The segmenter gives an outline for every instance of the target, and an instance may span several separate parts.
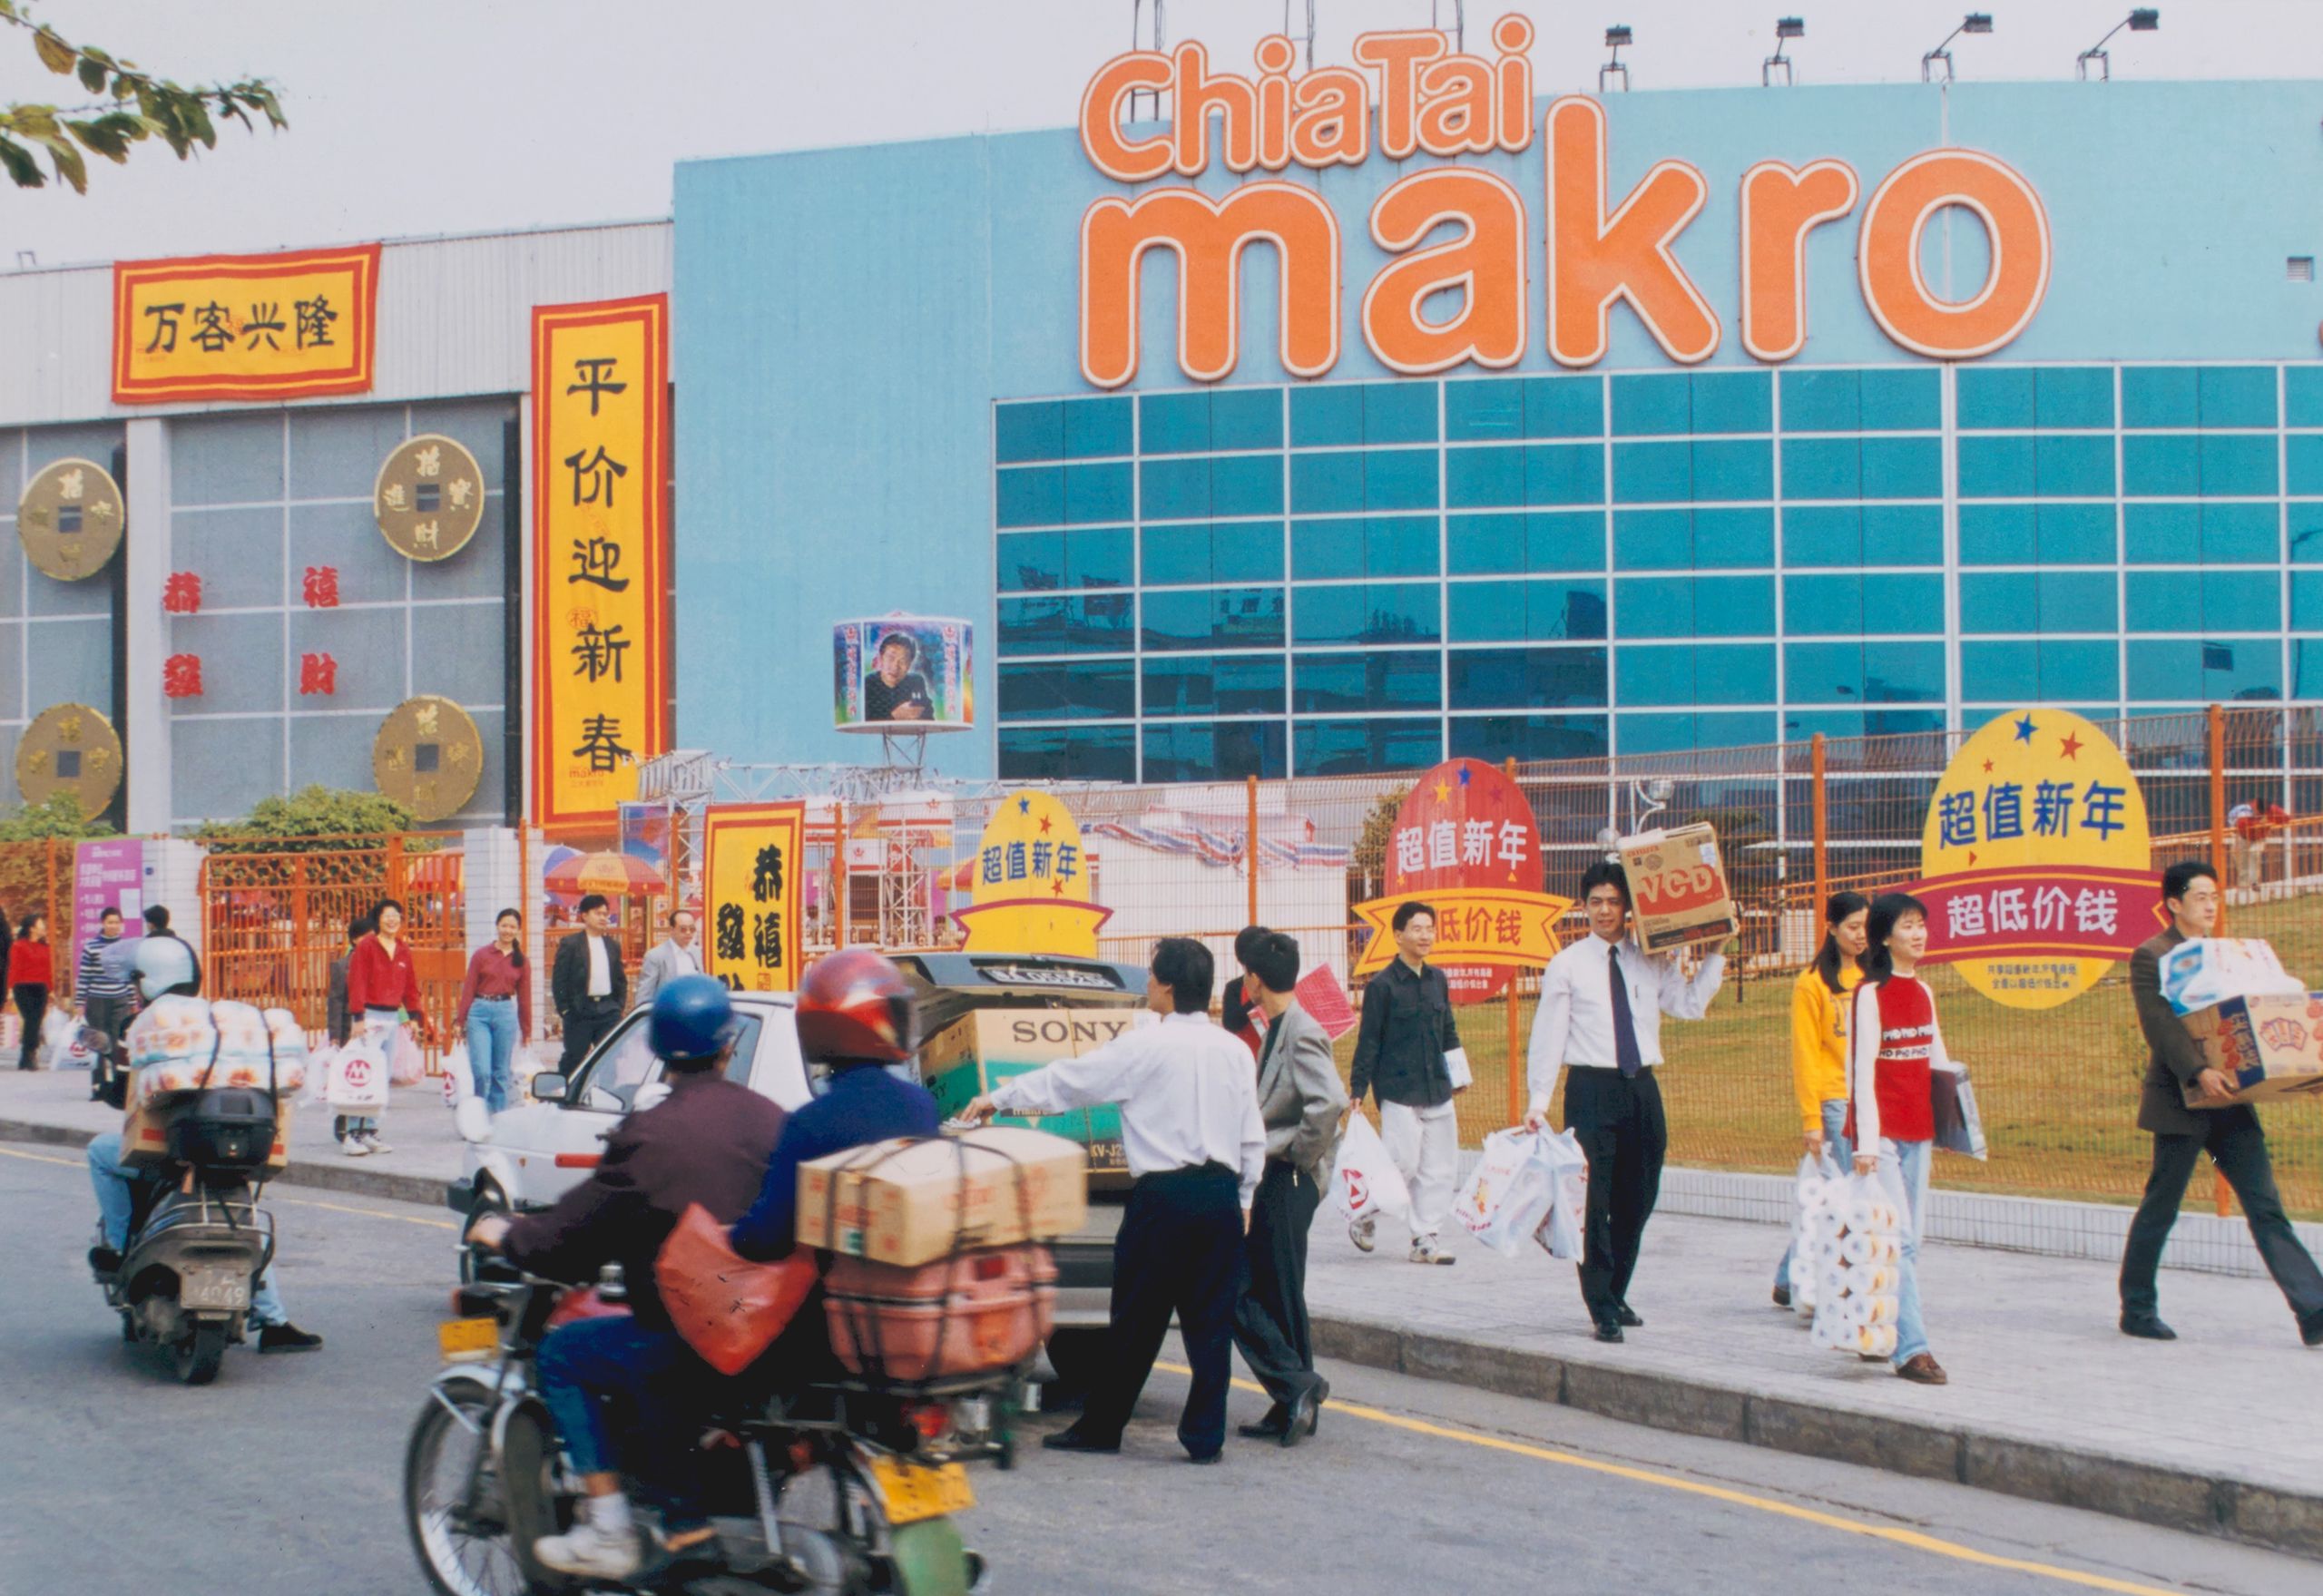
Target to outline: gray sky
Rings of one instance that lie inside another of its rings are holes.
[[[185,83],[255,73],[277,80],[292,128],[282,135],[223,133],[218,150],[181,166],[161,146],[140,147],[125,169],[92,158],[91,191],[0,190],[0,270],[30,249],[42,265],[666,216],[672,163],[684,158],[1069,124],[1089,73],[1130,41],[1129,0],[40,0],[35,12],[76,43],[93,43]],[[1961,19],[1962,0],[1604,0],[1587,7],[1534,0],[1479,0],[1469,7],[1468,44],[1484,54],[1490,21],[1523,10],[1539,29],[1533,59],[1542,92],[1593,88],[1606,23],[1632,24],[1637,88],[1755,85],[1778,14],[1803,13],[1808,35],[1792,50],[1802,84],[1916,80],[1919,56]],[[2113,41],[2119,78],[2323,77],[2323,0],[2180,0],[2162,5],[2162,31]],[[1995,15],[1995,33],[1954,44],[1961,78],[2071,80],[2075,54],[2128,13],[2125,0],[1981,0]],[[1246,71],[1251,43],[1281,24],[1278,0],[1165,0],[1170,40],[1202,39],[1216,63]],[[1428,24],[1428,0],[1318,0],[1317,61],[1346,61],[1358,31]],[[23,34],[0,33],[0,96],[75,104],[78,85],[40,69]]]

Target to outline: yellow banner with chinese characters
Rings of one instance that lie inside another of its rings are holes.
[[[267,400],[368,392],[373,383],[379,244],[353,248],[251,256],[223,255],[114,263],[113,397],[119,404],[242,399]]]
[[[1426,902],[1436,914],[1436,935],[1429,958],[1441,964],[1472,964],[1519,969],[1543,968],[1559,949],[1555,928],[1573,906],[1571,900],[1544,893],[1513,887],[1455,887],[1412,891],[1356,905],[1353,910],[1373,935],[1356,964],[1352,974],[1358,979],[1381,971],[1398,955],[1391,922],[1396,912],[1405,902]]]
[[[706,971],[733,991],[795,991],[803,967],[801,911],[805,806],[794,801],[769,804],[707,806],[703,815],[703,893],[706,926]]]
[[[635,798],[638,763],[666,751],[662,575],[666,537],[668,304],[666,295],[594,304],[536,308],[534,314],[534,652],[532,716],[536,819],[544,824],[615,818],[618,804]]]

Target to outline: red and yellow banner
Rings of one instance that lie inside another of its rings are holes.
[[[706,972],[736,991],[795,991],[804,964],[801,918],[805,806],[797,801],[767,804],[708,806],[703,816],[705,939]]]
[[[113,397],[117,404],[305,397],[368,392],[373,387],[379,244],[352,248],[252,256],[227,255],[121,262],[114,264]]]
[[[667,296],[534,309],[533,325],[534,522],[534,813],[540,823],[614,819],[619,804],[635,798],[638,763],[666,750],[662,577],[666,540],[668,312]]]
[[[1436,912],[1436,936],[1429,959],[1446,968],[1479,966],[1499,971],[1544,968],[1559,948],[1555,927],[1572,906],[1572,900],[1543,893],[1508,887],[1412,891],[1355,906],[1355,912],[1374,934],[1352,972],[1358,979],[1386,968],[1398,955],[1392,927],[1393,914],[1406,902],[1426,902]]]

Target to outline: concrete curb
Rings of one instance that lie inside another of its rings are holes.
[[[1572,1360],[1355,1318],[1318,1314],[1310,1322],[1316,1356],[1526,1399],[1557,1403],[1621,1421],[1963,1484],[2192,1532],[2216,1535],[2323,1560],[2323,1495],[2298,1493],[2025,1439],[1813,1405],[1737,1385],[1722,1385],[1658,1372]]]
[[[413,1174],[400,1174],[375,1169],[294,1160],[269,1184],[298,1187],[443,1208],[446,1180]],[[0,1118],[0,1140],[77,1149],[85,1147],[97,1133],[75,1128]]]

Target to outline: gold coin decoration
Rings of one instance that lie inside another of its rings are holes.
[[[437,695],[420,695],[406,700],[387,716],[375,738],[372,761],[376,789],[409,808],[417,821],[433,824],[456,815],[474,797],[482,774],[484,742],[472,717],[457,703]]]
[[[429,563],[448,559],[465,547],[478,528],[484,511],[485,490],[482,472],[474,455],[460,443],[441,435],[417,435],[396,448],[382,465],[375,484],[374,504],[377,523],[389,544],[410,560]]]
[[[51,462],[35,474],[22,491],[17,514],[18,535],[34,566],[58,581],[78,581],[95,574],[104,567],[123,540],[126,507],[119,485],[103,466],[83,458],[65,458]]]
[[[44,804],[64,793],[77,798],[84,818],[99,815],[111,804],[122,783],[124,768],[123,745],[109,719],[93,708],[76,702],[50,706],[29,724],[19,741],[15,757],[16,782],[24,802],[30,807]]]

